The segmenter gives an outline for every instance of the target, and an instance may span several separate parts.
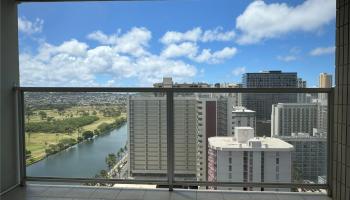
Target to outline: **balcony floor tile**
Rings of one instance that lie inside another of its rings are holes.
[[[176,189],[172,193],[165,189],[142,189],[114,188],[96,187],[74,186],[49,186],[27,185],[29,186],[17,188],[0,198],[3,200],[87,200],[91,199],[102,200],[260,200],[264,199],[269,200],[332,200],[324,194],[310,193],[291,193],[285,192],[281,193],[275,192],[263,192],[265,193],[255,192],[229,191],[209,191]]]

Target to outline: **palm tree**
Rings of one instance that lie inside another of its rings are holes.
[[[117,159],[115,154],[111,153],[106,157],[106,160],[105,160],[108,167],[110,169],[117,163]]]

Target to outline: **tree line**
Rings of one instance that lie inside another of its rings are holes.
[[[114,122],[110,124],[104,123],[101,124],[93,131],[88,130],[83,132],[82,135],[77,137],[77,139],[70,138],[66,138],[62,139],[56,144],[50,144],[45,150],[46,157],[47,156],[54,154],[78,143],[83,141],[92,139],[95,136],[102,134],[104,134],[112,130],[121,126],[126,122],[126,118],[119,118],[114,121]],[[118,158],[120,154],[118,151]]]
[[[66,119],[47,122],[31,122],[26,124],[25,127],[25,131],[28,132],[36,132],[55,133],[65,133],[63,132],[71,133],[78,128],[84,126],[88,125],[100,119],[96,116],[83,116],[81,117],[70,118]]]

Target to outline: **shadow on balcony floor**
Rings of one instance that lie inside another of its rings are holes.
[[[0,199],[7,200],[68,200],[66,199],[75,200],[93,199],[134,200],[202,200],[331,200],[325,194],[307,193],[294,193],[254,192],[236,192],[232,191],[228,192],[218,191],[208,191],[186,190],[177,190],[170,192],[165,189],[126,189],[93,187],[71,186],[53,186],[29,185],[28,186],[18,188],[8,193]]]

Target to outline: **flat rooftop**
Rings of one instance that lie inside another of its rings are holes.
[[[239,112],[246,112],[255,113],[255,111],[247,109],[248,108],[242,107],[235,107],[234,105],[232,113]]]
[[[293,151],[294,149],[293,145],[292,145],[282,140],[277,138],[265,137],[255,137],[251,139],[248,140],[248,142],[244,143],[239,143],[241,142],[236,141],[235,137],[231,137],[225,136],[227,137],[211,137],[208,139],[209,143],[209,147],[216,150],[225,151]],[[249,146],[249,141],[258,142],[261,142],[261,147],[255,147]]]

